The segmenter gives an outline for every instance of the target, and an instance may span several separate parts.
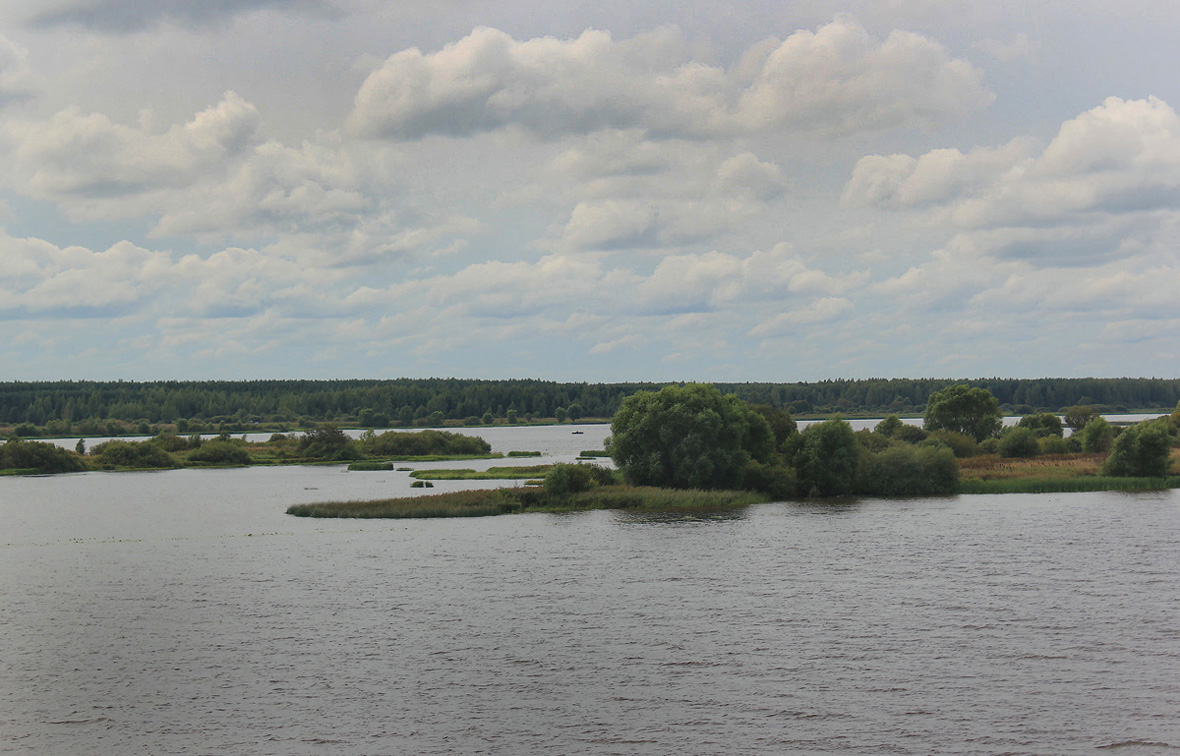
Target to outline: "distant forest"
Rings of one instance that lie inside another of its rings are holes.
[[[612,417],[622,399],[639,390],[657,390],[667,383],[562,383],[538,380],[429,379],[106,382],[76,381],[0,383],[0,424],[34,426],[56,433],[104,433],[118,429],[143,431],[146,425],[177,424],[177,430],[243,430],[255,425],[305,427],[323,422],[376,427],[565,420]],[[964,383],[989,389],[1007,413],[1056,412],[1073,405],[1091,405],[1100,411],[1171,410],[1180,402],[1180,379],[1129,378],[949,380],[949,378],[836,380],[808,383],[715,383],[723,393],[733,393],[750,402],[769,404],[801,416],[840,413],[847,415],[920,414],[930,394],[952,383]]]

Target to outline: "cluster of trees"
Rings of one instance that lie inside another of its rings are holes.
[[[748,488],[779,498],[798,496],[950,494],[958,482],[958,468],[950,448],[937,442],[921,446],[883,436],[868,444],[840,418],[813,424],[800,433],[787,412],[766,405],[752,406],[735,395],[723,395],[715,386],[694,384],[664,388],[657,392],[640,392],[626,400],[612,421],[611,456],[630,483],[679,488]]]
[[[892,414],[871,430],[856,432],[839,417],[809,426],[800,433],[788,413],[767,405],[751,405],[734,395],[724,395],[714,386],[694,384],[640,392],[625,400],[612,421],[612,436],[607,445],[614,461],[630,483],[678,488],[747,488],[778,497],[860,495],[892,496],[954,493],[960,476],[957,458],[988,452],[1010,457],[1071,451],[1110,451],[1101,472],[1112,476],[1161,477],[1168,473],[1171,448],[1177,444],[1180,404],[1174,414],[1120,430],[1084,407],[1071,408],[1065,419],[1076,432],[1067,443],[1061,418],[1047,412],[1028,415],[1015,427],[1003,431],[999,401],[986,389],[956,383],[930,395],[922,428],[904,423]]]
[[[445,423],[484,424],[500,421],[515,423],[540,418],[568,421],[612,417],[627,397],[639,391],[657,391],[672,384],[628,383],[598,384],[524,380],[427,379],[307,381],[0,382],[0,422],[16,427],[19,435],[114,435],[127,432],[148,433],[152,425],[175,424],[179,433],[214,430],[243,431],[260,424],[311,427],[322,422],[348,423],[366,427],[440,426]],[[722,394],[734,394],[750,404],[766,404],[796,414],[922,412],[931,396],[954,382],[934,378],[839,380],[810,383],[716,383]],[[994,378],[971,381],[969,386],[987,391],[1008,412],[1025,415],[1039,410],[1057,411],[1070,406],[1093,406],[1103,411],[1173,407],[1180,401],[1180,379],[1007,379]]]

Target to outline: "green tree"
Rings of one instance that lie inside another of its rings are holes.
[[[1061,419],[1057,415],[1050,413],[1039,413],[1022,417],[1018,423],[1018,427],[1029,429],[1036,437],[1040,438],[1050,436],[1063,437],[1063,427]]]
[[[1065,409],[1064,413],[1064,424],[1069,427],[1075,433],[1077,433],[1098,416],[1093,407],[1087,406],[1073,406]]]
[[[1030,427],[1018,427],[1010,429],[1000,436],[997,446],[997,451],[1000,457],[1007,458],[1027,458],[1037,456],[1040,452],[1040,447],[1037,440],[1037,436]]]
[[[962,384],[954,384],[932,394],[927,401],[924,423],[926,430],[948,430],[973,437],[977,442],[995,435],[1002,425],[998,400],[986,389]]]
[[[1171,436],[1160,420],[1142,422],[1124,429],[1112,443],[1110,454],[1101,468],[1104,475],[1134,477],[1162,477],[1168,475],[1170,460]]]
[[[668,386],[658,392],[640,391],[625,399],[612,419],[610,452],[613,460],[629,481],[636,484],[683,488],[737,488],[742,485],[744,470],[751,459],[761,463],[768,462],[774,450],[774,436],[765,419],[734,395],[724,395],[712,385],[689,384],[684,386]]]
[[[788,438],[797,432],[797,424],[788,412],[768,404],[754,404],[750,408],[759,413],[767,422],[774,436],[775,445],[776,449],[781,449]]]
[[[1080,437],[1083,451],[1089,453],[1101,453],[1110,449],[1115,436],[1115,428],[1102,417],[1095,417],[1084,426],[1078,433]]]
[[[794,457],[797,490],[805,496],[831,496],[846,495],[854,492],[861,460],[862,448],[849,424],[838,417],[808,426],[800,435]]]
[[[875,432],[887,437],[893,437],[895,433],[900,430],[903,424],[897,414],[891,414],[878,423],[874,430]]]

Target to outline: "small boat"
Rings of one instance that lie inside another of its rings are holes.
[[[583,432],[579,430],[572,431],[571,435],[581,435],[584,433]]]

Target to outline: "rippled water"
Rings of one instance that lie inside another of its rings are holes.
[[[992,496],[831,504],[770,504],[710,517],[640,516],[608,512],[423,521],[324,521],[287,517],[282,510],[293,501],[373,496],[405,481],[324,467],[0,479],[0,753],[75,754],[182,753],[204,754],[1162,754],[1180,750],[1180,493]]]

